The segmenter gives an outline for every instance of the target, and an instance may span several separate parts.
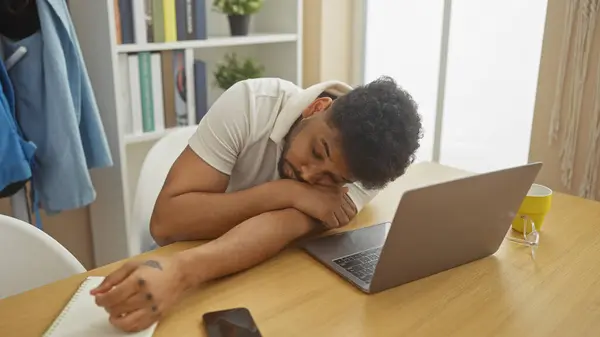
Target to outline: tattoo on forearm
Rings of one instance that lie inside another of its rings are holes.
[[[158,269],[162,271],[163,269],[161,265],[158,261],[154,260],[147,260],[142,264],[148,266],[152,268]]]

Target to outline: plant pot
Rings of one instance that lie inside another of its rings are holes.
[[[249,24],[250,20],[250,15],[229,15],[228,18],[230,27],[230,31],[232,36],[244,36],[248,35]]]

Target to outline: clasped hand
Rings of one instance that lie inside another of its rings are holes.
[[[348,187],[325,186],[311,185],[301,183],[300,191],[294,197],[294,208],[314,218],[319,220],[329,229],[341,227],[346,225],[353,219],[357,212],[356,206],[348,195]]]

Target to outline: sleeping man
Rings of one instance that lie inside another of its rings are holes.
[[[199,124],[196,132],[172,167],[156,202],[150,225],[151,234],[158,245],[187,240],[213,240],[208,243],[176,254],[171,257],[128,263],[108,276],[94,292],[96,303],[107,310],[112,324],[126,331],[142,330],[155,322],[176,302],[183,292],[204,282],[249,268],[273,256],[293,241],[314,232],[344,226],[388,183],[401,176],[412,162],[422,133],[420,117],[414,100],[390,78],[383,77],[368,84],[354,89],[343,83],[335,81],[326,82],[304,89],[284,80],[272,78],[253,79],[239,82],[222,94]]]

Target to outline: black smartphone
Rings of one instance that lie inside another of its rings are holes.
[[[203,315],[203,319],[206,330],[209,337],[262,337],[255,322],[247,308],[234,308],[225,310],[206,313]]]

